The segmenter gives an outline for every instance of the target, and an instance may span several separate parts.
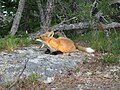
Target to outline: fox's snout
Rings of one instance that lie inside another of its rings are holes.
[[[42,40],[41,36],[37,36],[33,39],[36,41],[38,41],[42,42]]]
[[[35,39],[41,39],[41,37],[40,36],[37,36],[33,39],[37,40]]]

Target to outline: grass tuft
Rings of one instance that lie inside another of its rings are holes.
[[[110,63],[115,63],[119,62],[120,56],[120,32],[115,30],[114,30],[110,32],[109,33],[109,37],[107,37],[105,32],[99,31],[92,31],[85,34],[81,36],[82,35],[76,35],[76,37],[71,38],[76,42],[80,42],[78,41],[83,42],[84,42],[88,44],[87,46],[89,46],[96,50],[96,51],[101,52],[107,52],[108,54],[103,56],[102,62],[107,63],[107,62]]]
[[[110,53],[108,54],[103,56],[103,59],[102,57],[101,62],[105,64],[106,63],[119,63],[119,56],[111,53],[110,55]]]
[[[29,76],[28,77],[26,80],[32,82],[34,82],[38,80],[39,77],[40,79],[40,75],[36,73],[33,73]]]
[[[4,38],[0,38],[0,50],[14,51],[14,49],[18,48],[16,47],[27,46],[31,44],[31,40],[26,38],[21,38],[15,37],[7,36]]]

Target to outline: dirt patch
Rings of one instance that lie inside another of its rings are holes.
[[[60,75],[56,76],[56,78],[54,82],[50,84],[53,87],[61,90],[70,88],[69,89],[79,90],[83,89],[82,90],[90,89],[89,90],[118,90],[120,89],[120,68],[118,64],[116,65],[104,65],[100,62],[97,60],[89,60],[85,62],[82,62],[84,63],[78,65],[76,68],[76,70],[70,70],[64,75]]]

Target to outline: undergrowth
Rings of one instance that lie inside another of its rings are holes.
[[[114,30],[108,33],[109,34],[109,38],[107,35],[106,37],[106,33],[101,31],[91,31],[83,35],[79,34],[81,35],[74,35],[74,37],[71,37],[73,41],[77,42],[81,41],[79,42],[84,42],[88,44],[88,46],[89,46],[96,50],[96,52],[108,53],[106,54],[105,54],[101,60],[104,63],[118,63],[120,60],[120,33],[118,29],[118,31]],[[19,37],[13,36],[15,37],[7,36],[3,38],[0,38],[0,50],[14,51],[17,47],[20,47],[27,46],[33,43],[37,43],[38,42],[32,41],[26,37]]]
[[[118,31],[114,30],[108,33],[109,35],[108,37],[105,32],[99,31],[91,31],[83,35],[77,35],[74,37],[71,38],[76,42],[80,42],[78,41],[83,42],[84,42],[88,44],[88,46],[92,47],[93,48],[98,52],[107,53],[106,56],[105,54],[101,60],[103,63],[118,63],[120,60],[120,33],[118,29]]]
[[[16,88],[15,90],[24,90],[23,89],[23,88],[27,87],[26,88],[25,90],[27,90],[28,87],[31,87],[31,85],[35,86],[33,85],[37,86],[34,84],[39,84],[40,83],[45,84],[42,82],[37,80],[40,78],[40,75],[34,72],[32,73],[27,77],[21,78],[17,81],[17,83],[12,87]],[[8,88],[15,82],[9,81],[8,81],[3,85],[6,89],[4,90],[8,90],[7,88]],[[9,90],[14,90],[14,89],[12,88]],[[20,89],[20,88],[21,88],[22,89]],[[1,90],[1,89],[0,88],[0,90]],[[35,90],[36,90],[36,89],[35,88]]]
[[[17,37],[7,36],[3,37],[5,38],[0,38],[0,50],[14,51],[14,49],[16,49],[18,47],[27,46],[31,44],[31,40],[25,37],[26,38],[22,37]]]
[[[33,73],[29,76],[27,76],[29,77],[25,79],[28,81],[34,82],[37,81],[38,78],[40,78],[40,75],[34,72],[35,73]]]

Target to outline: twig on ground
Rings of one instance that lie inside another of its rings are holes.
[[[19,74],[16,79],[13,83],[13,84],[10,85],[7,90],[9,90],[14,86],[15,86],[22,75],[24,71],[26,68],[27,64],[29,60],[28,58],[25,62],[25,64],[22,70]]]

